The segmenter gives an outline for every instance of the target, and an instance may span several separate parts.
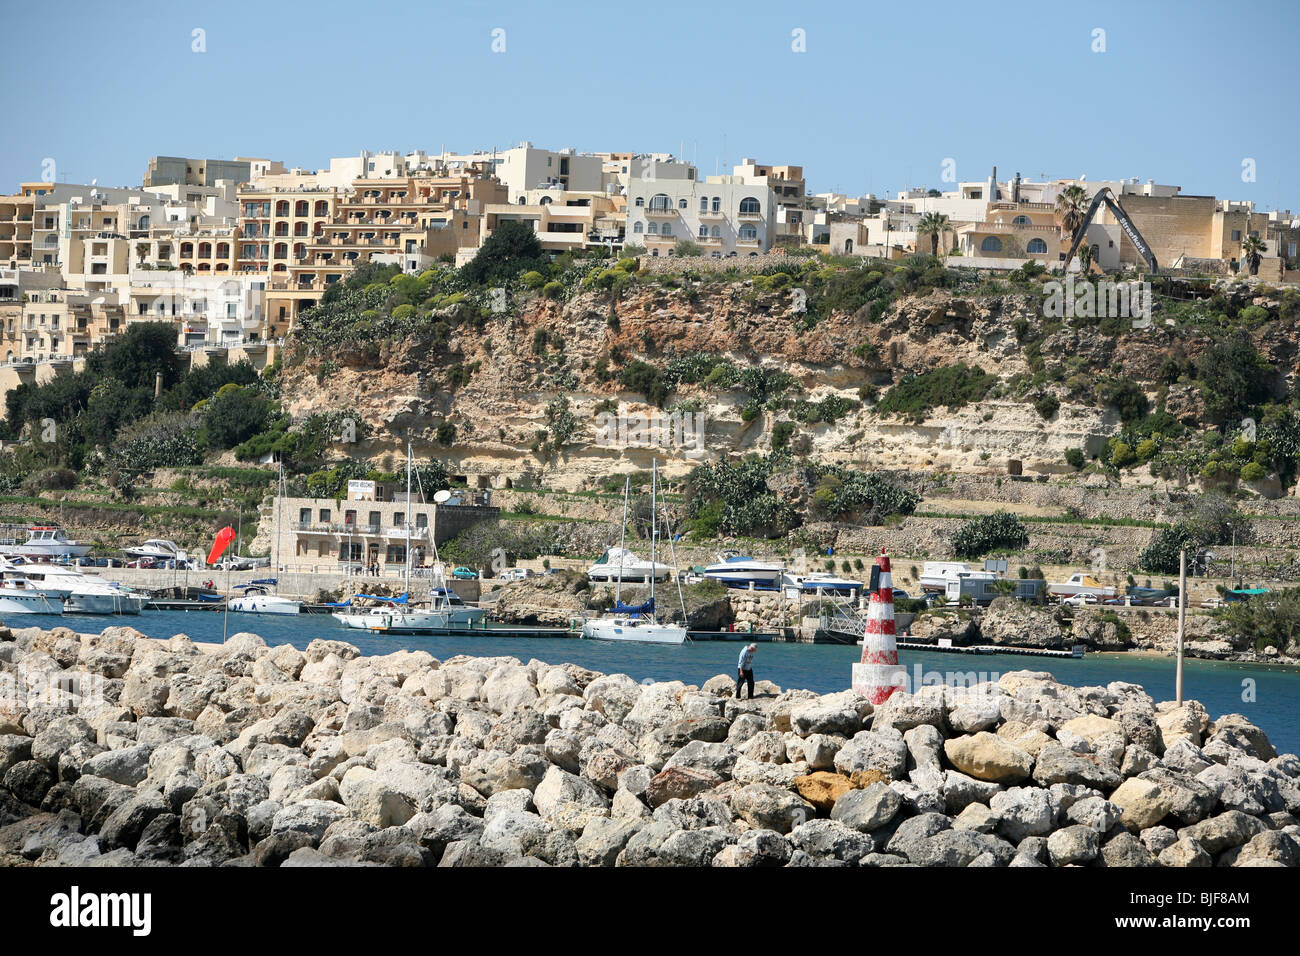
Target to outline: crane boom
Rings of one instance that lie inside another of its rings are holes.
[[[1102,187],[1095,195],[1076,233],[1064,262],[1063,271],[1067,271],[1089,226],[1103,201],[1114,216],[1139,253],[1145,259],[1152,274],[1159,272],[1157,260],[1150,246],[1141,235],[1136,226],[1108,187]]]

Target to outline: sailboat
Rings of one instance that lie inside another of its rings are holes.
[[[448,587],[443,566],[437,556],[436,535],[436,506],[450,499],[450,492],[441,489],[434,496],[434,525],[429,531],[435,559],[430,584],[430,600],[428,608],[420,608],[409,605],[412,563],[410,514],[405,518],[406,540],[405,590],[399,597],[359,594],[354,596],[380,602],[380,606],[335,611],[331,616],[348,628],[399,634],[418,634],[449,630],[460,630],[482,625],[486,616],[486,609],[469,607]],[[408,441],[407,482],[406,508],[410,509],[412,464],[411,446]],[[352,598],[341,604],[340,608],[350,607]]]
[[[229,611],[247,613],[287,615],[300,613],[302,602],[276,594],[278,578],[266,578],[236,586],[242,593],[237,597],[228,599],[227,606]],[[283,462],[281,460],[274,509],[275,532],[274,537],[274,566],[279,569],[280,543],[280,515],[284,490]]]
[[[637,605],[625,605],[621,600],[622,573],[617,576],[615,603],[611,612],[604,616],[585,622],[582,631],[582,638],[597,640],[680,645],[685,642],[687,633],[684,625],[659,622],[656,615],[656,586],[655,575],[650,575],[650,595],[648,601]],[[658,536],[657,495],[657,459],[652,464],[651,550],[650,565],[654,566]],[[630,480],[630,476],[625,482],[624,514],[620,551],[625,543]],[[685,620],[685,608],[679,579],[677,586]],[[675,550],[673,546],[673,574],[677,577]]]

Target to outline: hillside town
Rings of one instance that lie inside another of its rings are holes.
[[[882,196],[810,191],[803,165],[765,165],[747,157],[725,174],[702,176],[698,167],[668,153],[554,151],[525,142],[507,149],[462,153],[381,151],[331,159],[326,167],[313,171],[262,158],[209,159],[156,156],[148,159],[138,187],[41,181],[21,182],[13,195],[0,196],[0,391],[82,365],[87,355],[137,322],[171,321],[176,326],[177,346],[197,365],[217,354],[265,368],[300,314],[364,262],[397,267],[415,276],[438,264],[464,265],[505,222],[525,223],[548,254],[768,261],[801,250],[874,260],[899,260],[917,253],[941,255],[949,264],[998,273],[1032,263],[1058,270],[1075,244],[1082,267],[1094,271],[1148,270],[1153,256],[1164,275],[1223,277],[1242,275],[1273,283],[1300,281],[1300,222],[1290,211],[1260,211],[1252,201],[1184,194],[1179,186],[1132,178],[1115,180],[1000,178],[995,167],[984,180],[958,181],[950,165],[940,170],[942,188],[915,187]],[[1106,190],[1119,201],[1147,248],[1140,248],[1108,203],[1089,218],[1076,244],[1071,241],[1089,200]]]

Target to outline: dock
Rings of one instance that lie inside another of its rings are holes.
[[[1071,650],[1061,650],[992,645],[966,645],[962,646],[942,645],[905,641],[897,641],[897,648],[902,649],[932,651],[944,653],[975,654],[999,654],[1063,658],[1082,658],[1084,654],[1084,645],[1075,645]]]

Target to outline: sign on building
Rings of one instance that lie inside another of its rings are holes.
[[[347,490],[348,500],[375,500],[376,482],[372,480],[362,480],[354,479],[348,481],[348,485]]]

